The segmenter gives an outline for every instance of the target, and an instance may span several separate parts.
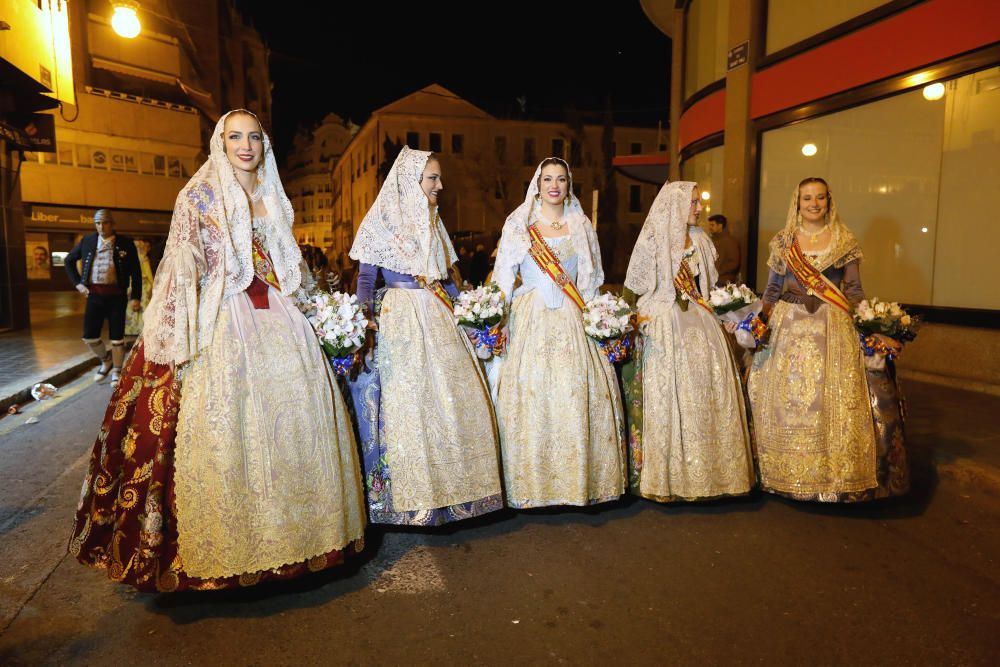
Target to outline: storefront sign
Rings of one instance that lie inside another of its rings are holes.
[[[25,227],[33,231],[64,230],[79,230],[94,231],[93,220],[96,208],[80,208],[25,204]],[[148,235],[165,235],[169,229],[171,214],[167,212],[126,210],[110,209],[114,218],[116,229],[120,231]]]

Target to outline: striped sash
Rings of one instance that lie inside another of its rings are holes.
[[[810,262],[801,249],[797,237],[786,253],[786,264],[798,281],[807,289],[809,294],[814,295],[831,305],[840,309],[850,315],[852,311],[851,305],[842,291]]]
[[[704,299],[697,287],[686,259],[681,259],[680,267],[674,278],[674,286],[677,291],[687,296],[689,300],[696,303],[702,307],[708,312],[714,316],[714,311]]]
[[[576,285],[560,264],[558,258],[545,241],[533,223],[528,229],[531,240],[531,245],[528,252],[543,272],[548,275],[581,311],[585,308],[585,302]]]

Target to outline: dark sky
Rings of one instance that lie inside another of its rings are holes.
[[[600,112],[610,101],[616,125],[654,125],[661,119],[666,126],[669,94],[670,41],[645,17],[637,0],[618,0],[595,3],[484,2],[348,2],[284,0],[235,0],[238,7],[261,34],[271,50],[274,132],[279,155],[288,144],[297,125],[314,123],[332,111],[361,125],[373,110],[429,84],[438,83],[499,117],[564,120],[566,109]],[[518,97],[526,98],[526,114],[522,114]]]

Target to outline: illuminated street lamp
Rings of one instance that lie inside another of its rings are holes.
[[[113,14],[111,20],[112,27],[117,34],[123,38],[132,39],[139,35],[141,29],[141,25],[137,15],[138,3],[134,2],[115,2],[113,5]]]

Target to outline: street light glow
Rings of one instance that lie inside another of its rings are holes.
[[[810,157],[815,155],[818,151],[817,146],[812,143],[807,143],[802,146],[801,152],[805,156]]]
[[[132,5],[122,4],[115,4],[111,21],[112,27],[117,34],[123,38],[132,39],[139,35],[141,27],[136,11],[136,7]]]

